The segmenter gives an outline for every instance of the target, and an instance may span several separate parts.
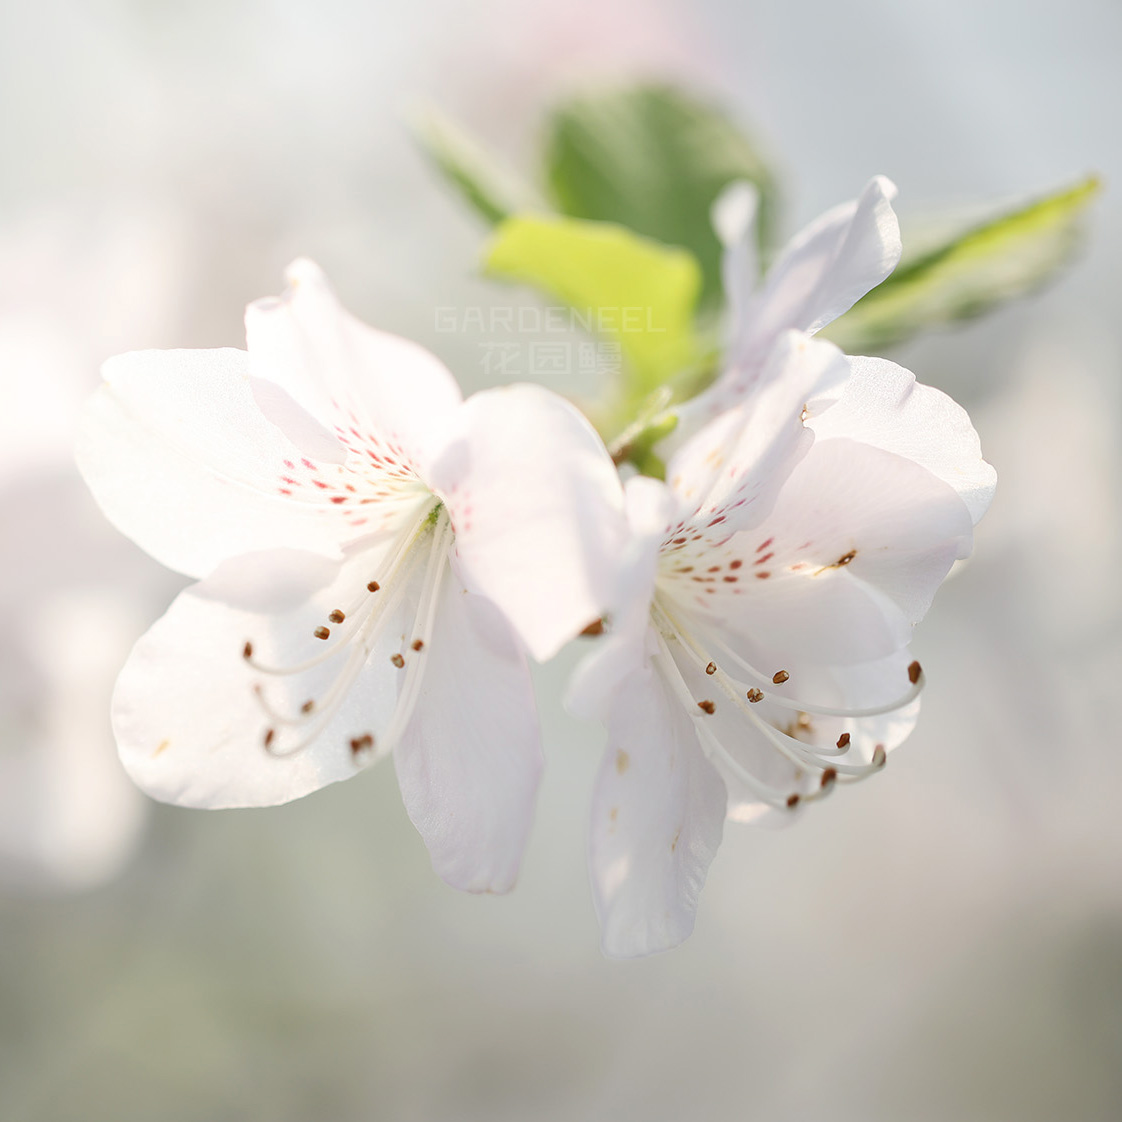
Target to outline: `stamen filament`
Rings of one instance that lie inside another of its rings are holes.
[[[285,667],[268,665],[258,661],[252,654],[252,644],[247,644],[245,660],[256,672],[272,676],[283,677],[304,672],[323,664],[349,644],[354,634],[362,629],[370,616],[360,614],[360,607],[379,594],[378,590],[369,590],[367,585],[368,590],[361,594],[344,610],[345,622],[333,630],[334,642],[330,643],[321,653],[300,663]],[[398,570],[404,560],[410,555],[411,547],[425,530],[427,524],[423,518],[419,524],[413,524],[402,534],[386,568],[381,584],[396,585],[402,583],[397,580]],[[374,601],[374,609],[385,611],[386,601]]]
[[[664,677],[692,718],[703,742],[709,748],[708,755],[718,755],[726,767],[750,790],[753,795],[774,808],[785,810],[791,809],[789,805],[790,792],[782,792],[760,780],[741,765],[720,742],[707,724],[705,716],[695,714],[692,695],[667,645],[665,638],[658,634],[659,650],[658,656],[665,665],[667,672]]]
[[[673,657],[666,643],[667,632],[706,675],[714,679],[735,707],[755,725],[769,743],[799,770],[809,767],[832,773],[831,784],[842,775],[856,779],[880,770],[884,765],[886,758],[882,747],[870,764],[847,764],[831,759],[848,753],[851,741],[847,739],[844,746],[819,749],[777,729],[756,712],[735,681],[718,666],[714,665],[682,631],[658,602],[653,605],[657,635],[663,650],[673,662]],[[675,664],[676,676],[685,691],[687,711],[691,712],[694,700],[687,684]],[[721,747],[722,757],[731,763],[743,779],[746,774],[726,750]]]
[[[361,671],[408,583],[410,564],[393,585],[387,597],[378,606],[378,610],[368,613],[357,634],[353,638],[347,660],[325,694],[308,713],[305,720],[312,722],[297,743],[280,749],[269,748],[271,754],[280,758],[298,754],[326,729],[336,715],[337,705],[344,697]],[[257,690],[257,697],[268,714],[269,710],[263,691]],[[301,724],[300,719],[292,719],[284,723]]]
[[[347,657],[323,696],[303,704],[298,715],[281,714],[269,701],[261,684],[254,684],[254,692],[264,712],[274,726],[304,727],[302,736],[292,745],[274,745],[276,728],[267,729],[265,747],[273,756],[286,757],[302,751],[328,727],[336,715],[338,707],[360,673],[411,581],[411,573],[423,555],[413,548],[431,526],[430,515],[435,503],[424,512],[424,518],[402,534],[383,579],[385,585],[371,580],[357,602],[360,608],[365,600],[370,606],[365,612],[351,606],[344,614],[347,622],[336,630],[336,641],[325,654],[289,668],[272,668],[261,666],[252,657],[252,643],[246,646],[246,661],[258,671],[278,676],[298,674],[319,665],[346,649]],[[435,559],[447,551],[447,540],[450,527],[445,519],[440,532],[434,532],[429,559],[430,575]],[[423,594],[419,614],[423,614],[430,631],[432,611],[426,607]],[[390,726],[395,725],[400,699]],[[426,591],[433,581],[426,577]]]
[[[416,655],[407,662],[404,682],[388,728],[382,738],[388,747],[392,748],[405,730],[414,711],[423,679],[423,667],[429,657],[421,653],[431,639],[443,576],[447,566],[448,543],[452,533],[449,517],[442,512],[436,525],[421,597],[409,644]]]
[[[909,690],[898,699],[883,705],[860,708],[849,708],[815,704],[801,699],[782,696],[773,689],[773,678],[762,674],[724,643],[717,635],[708,630],[704,639],[719,659],[730,661],[747,676],[748,680],[761,687],[767,700],[780,707],[819,716],[829,716],[855,719],[878,716],[893,712],[909,704],[919,696],[925,684],[925,679],[921,669]],[[687,632],[668,611],[665,604],[656,599],[655,606],[674,630],[699,658],[709,662],[711,655],[703,655]]]

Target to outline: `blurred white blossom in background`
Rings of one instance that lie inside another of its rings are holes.
[[[89,888],[116,876],[137,843],[148,803],[127,779],[117,758],[105,706],[112,684],[146,614],[145,589],[161,583],[160,573],[99,519],[73,466],[73,429],[82,400],[97,383],[97,365],[116,347],[164,336],[175,322],[185,253],[180,229],[165,215],[136,213],[99,216],[86,221],[59,206],[32,211],[0,229],[0,389],[6,405],[0,413],[0,573],[0,606],[5,636],[0,652],[0,885],[27,891]]]

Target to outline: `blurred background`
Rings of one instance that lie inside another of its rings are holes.
[[[1113,0],[785,4],[768,0],[477,0],[473,4],[266,0],[0,0],[0,1118],[6,1120],[514,1120],[1108,1120],[1122,1117],[1122,755],[1115,723],[1122,666],[1120,395],[1122,232],[1119,207],[1122,10]],[[897,180],[903,224],[935,205],[1026,195],[1098,170],[1107,180],[1085,257],[1048,291],[976,324],[910,344],[895,356],[968,406],[1001,482],[972,561],[943,590],[915,645],[930,680],[920,727],[881,776],[830,800],[788,832],[727,829],[691,941],[671,954],[627,964],[602,959],[584,864],[584,814],[603,734],[564,715],[559,690],[581,651],[571,650],[538,674],[549,766],[520,886],[509,898],[475,898],[450,891],[434,877],[386,766],[288,807],[256,812],[187,812],[147,803],[120,774],[107,725],[108,691],[130,645],[181,585],[103,523],[69,462],[72,420],[109,354],[146,347],[242,345],[243,305],[282,288],[282,267],[298,253],[318,259],[358,315],[434,348],[470,391],[490,382],[478,336],[437,330],[435,309],[510,302],[477,274],[482,228],[437,181],[402,124],[421,103],[441,105],[519,167],[529,160],[542,107],[580,80],[665,74],[724,100],[757,136],[784,177],[789,232],[882,172]]]

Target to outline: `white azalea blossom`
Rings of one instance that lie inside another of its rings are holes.
[[[728,307],[728,331],[721,375],[705,390],[679,407],[678,444],[703,424],[742,401],[762,375],[768,357],[784,330],[796,329],[813,335],[853,306],[863,296],[887,278],[899,262],[902,249],[899,225],[891,203],[897,192],[895,185],[883,175],[872,178],[857,199],[840,204],[813,220],[787,243],[760,282],[756,229],[757,194],[746,181],[731,185],[718,199],[713,209],[714,226],[725,248],[723,278]]]
[[[392,751],[406,808],[428,846],[437,873],[457,888],[503,892],[514,884],[543,761],[523,644],[544,659],[602,610],[604,554],[619,546],[617,511],[587,500],[608,490],[614,474],[591,427],[572,406],[539,387],[517,386],[483,392],[464,402],[450,373],[423,348],[363,325],[343,311],[315,265],[297,261],[285,296],[252,304],[247,313],[248,353],[237,350],[146,352],[113,358],[83,420],[77,455],[84,476],[110,520],[158,560],[201,581],[186,589],[137,644],[117,683],[112,719],[124,765],[140,787],[159,799],[189,807],[277,805],[351,775]],[[593,545],[586,549],[572,528],[579,525]]]
[[[909,372],[887,361],[846,357],[832,345],[792,331],[782,335],[739,406],[716,419],[680,448],[667,467],[668,484],[636,476],[625,485],[630,542],[622,557],[608,635],[578,670],[569,694],[574,710],[607,720],[610,740],[593,799],[589,860],[606,953],[622,956],[650,953],[675,945],[691,932],[699,893],[726,821],[784,820],[834,789],[878,770],[915,723],[923,674],[906,649],[913,630],[954,561],[971,551],[973,525],[987,507],[995,482],[966,413],[940,392],[918,384]]]

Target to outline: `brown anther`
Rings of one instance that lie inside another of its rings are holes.
[[[717,667],[714,662],[710,661],[705,669],[705,673],[710,676],[716,673]]]
[[[269,749],[275,737],[275,731],[273,728],[269,728],[265,733],[263,740],[264,746]]]
[[[363,736],[351,739],[349,743],[352,754],[356,756],[365,750],[373,747],[374,739],[372,735],[368,734],[364,734]]]
[[[800,796],[798,793],[794,793],[789,795],[786,801],[786,805],[789,809],[793,809],[797,807],[800,801]]]
[[[253,654],[253,646],[250,641],[246,641],[244,645],[242,654],[244,659],[249,660]]]
[[[826,790],[833,786],[837,779],[837,771],[833,768],[826,768],[823,772],[821,778],[821,789]]]
[[[752,688],[747,691],[747,700],[751,703],[756,703],[760,701],[764,698],[763,692],[757,688]]]
[[[596,637],[604,633],[604,622],[601,617],[589,623],[579,634],[583,637]]]
[[[396,668],[400,669],[404,667],[405,663],[404,657],[400,653],[396,653],[391,656],[391,662]]]
[[[922,670],[920,663],[914,660],[909,666],[907,671],[909,680],[912,685],[916,684],[921,676]]]
[[[702,700],[697,703],[700,709],[707,714],[712,715],[715,711],[715,703],[711,700]]]
[[[317,639],[324,640],[328,639],[330,635],[330,631],[328,627],[321,626],[316,628],[313,634]]]
[[[306,713],[310,713],[314,709],[315,705],[314,699],[306,700],[301,707],[301,712]]]
[[[337,624],[343,623],[346,618],[344,612],[338,609],[334,609],[328,616],[330,622]]]
[[[782,684],[789,680],[790,674],[785,670],[778,670],[773,676],[772,680],[774,684]]]
[[[413,641],[412,645],[412,650],[418,652],[422,650],[424,646],[424,642],[419,638]]]
[[[849,564],[857,555],[857,550],[850,550],[835,562],[835,567],[842,567]]]
[[[879,744],[875,747],[872,759],[872,765],[879,768],[885,766],[887,758],[885,749],[883,744]]]
[[[851,739],[851,733],[845,732],[841,734],[836,743],[836,748],[843,749],[849,746]]]
[[[375,592],[380,589],[380,585],[378,581],[371,581],[366,585],[367,589],[371,592]]]

